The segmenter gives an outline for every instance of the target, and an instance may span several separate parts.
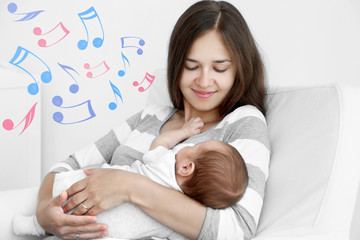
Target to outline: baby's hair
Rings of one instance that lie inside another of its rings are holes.
[[[209,207],[221,209],[222,208],[226,208],[238,202],[243,195],[248,182],[248,174],[245,162],[237,150],[232,146],[228,144],[224,144],[224,151],[204,150],[194,159],[195,169],[191,178],[184,183],[181,187],[185,194]]]

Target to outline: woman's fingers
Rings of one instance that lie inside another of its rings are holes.
[[[68,212],[73,209],[74,209],[73,215],[82,215],[85,213],[91,215],[96,215],[114,207],[124,202],[128,201],[129,198],[127,184],[120,184],[118,183],[131,182],[129,179],[135,174],[117,169],[88,169],[83,171],[89,176],[84,179],[72,185],[67,191],[68,195],[73,194],[72,198],[67,202],[63,208],[64,212]]]
[[[73,197],[63,206],[64,213],[65,211],[66,213],[72,210],[77,207],[80,203],[84,202],[87,198],[88,197],[86,192],[83,191],[86,189],[87,180],[85,179],[74,184],[68,189],[66,191],[68,195]],[[79,212],[85,209],[80,207],[79,205],[80,209],[76,211]],[[82,214],[86,212],[85,210]]]
[[[103,224],[96,223],[97,221],[97,217],[93,216],[84,215],[80,216],[74,215],[63,215],[63,227],[61,230],[61,238],[66,239],[76,239],[76,233],[79,234],[79,239],[92,239],[101,238],[107,235],[107,225]]]
[[[87,224],[89,225],[84,225],[80,227],[74,227],[72,230],[77,233],[97,233],[106,232],[107,230],[107,225],[103,224]]]
[[[67,200],[68,196],[66,191],[64,191],[60,193],[59,196],[56,197],[53,202],[55,206],[61,207],[64,203]]]
[[[95,205],[89,202],[91,201],[84,200],[86,201],[84,201],[78,205],[78,206],[72,214],[75,215],[82,215],[87,214],[90,209]]]
[[[95,173],[96,171],[96,169],[86,168],[84,168],[83,171],[87,176],[89,176]]]
[[[74,212],[71,214],[74,214],[81,215],[86,213],[93,205],[89,204],[90,203],[85,204],[85,208],[81,203],[83,203],[88,198],[90,193],[86,189],[89,183],[89,180],[90,179],[86,178],[82,180],[73,184],[70,188],[66,190],[68,195],[69,196],[73,196],[65,205],[63,208],[65,212],[68,212],[75,208],[76,208]],[[96,169],[94,169],[84,168],[83,170],[85,174],[89,176],[95,173],[96,173]]]
[[[84,179],[79,181],[75,183],[69,188],[66,190],[68,194],[68,196],[72,196],[77,193],[82,191],[86,188],[87,184],[87,178]]]
[[[107,236],[107,232],[103,232],[87,233],[72,233],[62,237],[64,238],[62,239],[77,239],[77,234],[78,234],[79,239],[99,239],[104,237]]]
[[[73,215],[63,215],[63,222],[64,226],[72,226],[83,227],[81,226],[90,224],[95,226],[97,221],[97,217],[95,216],[91,216],[83,215],[79,216]]]
[[[68,215],[64,215],[63,218],[63,228],[59,229],[59,233],[62,239],[75,239],[74,234],[76,238],[76,233],[80,234],[79,235],[80,239],[90,239],[101,238],[107,235],[107,225],[103,224],[96,223],[98,218],[94,216],[84,216]]]
[[[104,224],[85,224],[87,225],[75,226],[67,226],[62,229],[65,234],[61,235],[63,239],[74,239],[76,238],[76,234],[79,234],[79,238],[82,239],[90,239],[101,238],[105,236],[107,236],[107,226]],[[80,217],[82,216],[78,216],[76,217]]]
[[[86,239],[97,238],[107,233],[107,226],[103,224],[97,224],[97,217],[95,216],[81,215],[83,216],[70,215],[64,214],[61,209],[61,205],[67,195],[68,194],[64,191],[57,197],[52,199],[50,203],[47,208],[42,211],[46,216],[47,221],[43,222],[44,224],[42,225],[47,231],[52,233],[57,236],[61,237],[63,239],[73,239],[73,233],[84,233],[88,234],[89,238],[81,238]]]
[[[97,216],[80,216],[70,215],[64,214],[62,206],[69,196],[67,192],[63,191],[59,196],[46,200],[40,201],[37,211],[37,218],[42,227],[48,232],[59,237],[63,239],[75,239],[74,236],[76,237],[76,233],[83,234],[79,239],[89,239],[100,238],[107,234],[107,226],[103,224],[97,224]]]
[[[92,207],[87,213],[88,215],[93,216],[94,216],[104,211],[105,210],[96,206]]]

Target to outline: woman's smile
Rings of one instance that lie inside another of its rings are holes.
[[[200,98],[209,98],[215,94],[217,92],[215,91],[204,91],[192,89],[196,95]]]

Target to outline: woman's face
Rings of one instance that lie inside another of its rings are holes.
[[[180,79],[180,88],[184,97],[184,105],[190,104],[194,109],[201,111],[209,111],[217,109],[228,93],[233,85],[236,71],[234,65],[231,60],[230,55],[219,33],[215,30],[211,30],[198,38],[193,44],[185,62],[185,66]]]

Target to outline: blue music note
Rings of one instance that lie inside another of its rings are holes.
[[[64,118],[64,114],[61,112],[55,112],[53,115],[53,120],[58,123],[66,125],[79,123],[90,119],[96,116],[96,115],[92,108],[90,99],[82,103],[72,106],[62,106],[63,102],[63,100],[60,96],[56,96],[52,98],[52,102],[54,105],[63,109],[66,111],[67,120],[63,122]],[[85,116],[82,116],[78,117],[79,114]]]
[[[21,64],[27,65],[25,60],[29,57],[29,61],[30,65],[35,60],[36,62],[41,64],[47,68],[47,71],[43,71],[40,76],[41,81],[45,83],[49,83],[52,79],[52,75],[50,69],[47,64],[43,61],[37,56],[28,50],[22,47],[18,46],[16,51],[13,57],[10,61],[9,63],[12,64],[21,69],[30,75],[35,82],[30,84],[29,85],[27,89],[28,91],[31,95],[35,95],[38,93],[39,89],[38,83],[36,79],[26,68],[21,66]],[[30,68],[33,68],[33,65],[31,65]],[[31,59],[32,56],[34,60]]]
[[[116,101],[116,104],[115,102],[111,102],[108,106],[110,110],[112,110],[116,109],[118,105],[117,101],[117,97],[118,95],[123,103],[123,101],[122,96],[119,89],[110,81],[109,80],[112,90],[113,90]]]
[[[85,40],[80,40],[77,45],[80,50],[82,50],[86,49],[89,41],[89,34],[88,30],[87,25],[85,22],[85,20],[97,19],[102,33],[102,37],[98,37],[94,38],[93,42],[93,46],[97,48],[101,47],[103,43],[104,39],[104,33],[102,24],[98,15],[94,8],[95,7],[90,7],[89,9],[83,12],[78,14],[84,26],[86,31],[87,39]]]
[[[136,45],[143,46],[145,45],[145,41],[141,38],[137,37],[122,37],[121,40],[122,48],[128,48],[130,47],[137,48],[137,53],[138,55],[142,55],[143,54],[143,50],[139,47]]]
[[[126,62],[127,64],[130,68],[130,63],[127,57],[121,52],[123,64],[124,66],[124,70],[122,70],[118,71],[118,75],[121,77],[123,77],[125,75],[126,69]]]
[[[17,9],[17,5],[14,3],[9,3],[8,6],[8,11],[13,14],[16,15],[25,15],[24,17],[18,20],[15,20],[15,22],[22,21],[28,21],[34,18],[40,14],[40,13],[44,11],[45,10],[40,10],[27,13],[16,13]]]
[[[69,71],[70,70],[74,72],[78,75],[80,75],[75,69],[69,66],[63,65],[59,63],[57,64],[72,78],[75,82],[75,84],[70,85],[69,90],[73,94],[78,92],[79,88],[78,82],[76,80],[73,76]]]

